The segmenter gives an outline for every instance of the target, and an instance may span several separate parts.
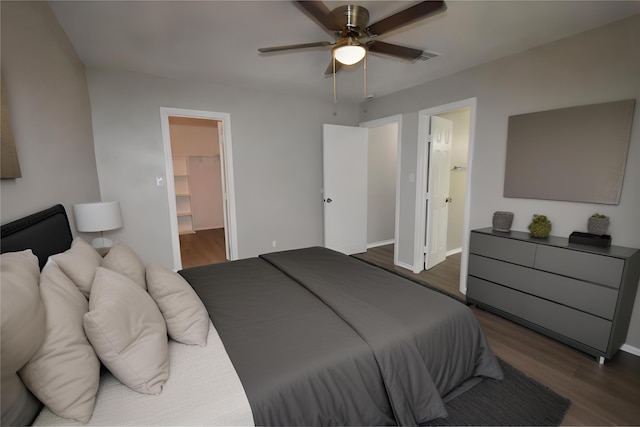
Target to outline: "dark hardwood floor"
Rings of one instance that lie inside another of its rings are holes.
[[[444,261],[428,271],[423,271],[417,274],[407,269],[394,265],[393,261],[394,257],[394,244],[370,248],[366,253],[352,255],[355,257],[397,272],[401,274],[430,284],[448,293],[456,296],[465,301],[465,295],[459,291],[459,282],[461,253],[459,253],[449,256]]]
[[[200,230],[195,233],[185,234],[180,234],[180,248],[183,268],[226,262],[224,228],[216,229]]]
[[[603,365],[598,365],[595,358],[500,317],[475,307],[471,307],[496,355],[518,369],[572,401],[572,406],[563,421],[563,425],[577,426],[640,425],[640,357],[620,351]],[[424,281],[464,300],[464,296],[458,291],[460,268],[460,254],[450,256],[442,263],[428,271],[415,274],[410,271],[393,265],[393,244],[372,249],[358,257],[416,279]],[[187,267],[225,261],[224,229],[201,231],[180,236],[183,267]]]
[[[640,425],[640,357],[621,351],[603,365],[599,365],[595,358],[503,318],[475,307],[471,307],[496,355],[529,376],[571,400],[573,404],[561,424],[571,426]],[[428,283],[460,298],[465,298],[458,290],[460,269],[460,254],[448,257],[444,262],[430,270],[415,274],[408,270],[393,265],[393,244],[371,249],[365,254],[356,255],[357,257]]]

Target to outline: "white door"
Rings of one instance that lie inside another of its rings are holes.
[[[431,128],[428,169],[427,202],[427,218],[425,242],[425,269],[427,270],[445,260],[446,256],[449,195],[451,160],[451,152],[453,123],[449,120],[435,116],[431,116]]]
[[[323,189],[324,211],[324,239],[325,247],[349,254],[366,252],[367,238],[367,201],[368,129],[357,127],[342,126],[325,124],[323,128]]]

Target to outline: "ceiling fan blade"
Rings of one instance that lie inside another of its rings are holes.
[[[297,0],[296,3],[306,11],[321,25],[331,33],[335,34],[341,31],[342,27],[337,19],[322,1],[315,1]]]
[[[331,61],[325,72],[325,76],[329,76],[333,74],[333,57]],[[339,72],[343,64],[338,61],[335,61],[335,69],[336,73]]]
[[[367,47],[369,52],[378,53],[392,56],[397,57],[403,59],[416,60],[423,54],[422,50],[407,47],[374,40],[367,43]]]
[[[335,43],[324,41],[319,42],[315,42],[309,43],[288,45],[268,47],[264,48],[259,48],[258,51],[262,53],[269,53],[287,50],[300,49],[308,48],[329,46],[335,44]]]
[[[383,19],[367,27],[364,31],[369,37],[375,37],[401,27],[417,20],[426,18],[429,16],[445,11],[447,7],[443,0],[432,0],[421,2],[404,10]]]

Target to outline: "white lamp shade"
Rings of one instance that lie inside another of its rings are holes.
[[[103,203],[90,203],[73,205],[73,209],[76,227],[79,232],[94,232],[111,230],[119,228],[123,226],[119,202],[107,202]]]
[[[335,48],[334,53],[335,59],[343,64],[347,65],[351,65],[356,63],[363,59],[366,53],[366,51],[364,47],[358,44],[356,45],[348,45],[342,46]]]

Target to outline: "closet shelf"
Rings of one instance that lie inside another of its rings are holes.
[[[193,222],[191,201],[190,175],[189,160],[188,156],[173,156],[173,166],[175,189],[176,203],[179,234],[188,234],[195,232]]]

